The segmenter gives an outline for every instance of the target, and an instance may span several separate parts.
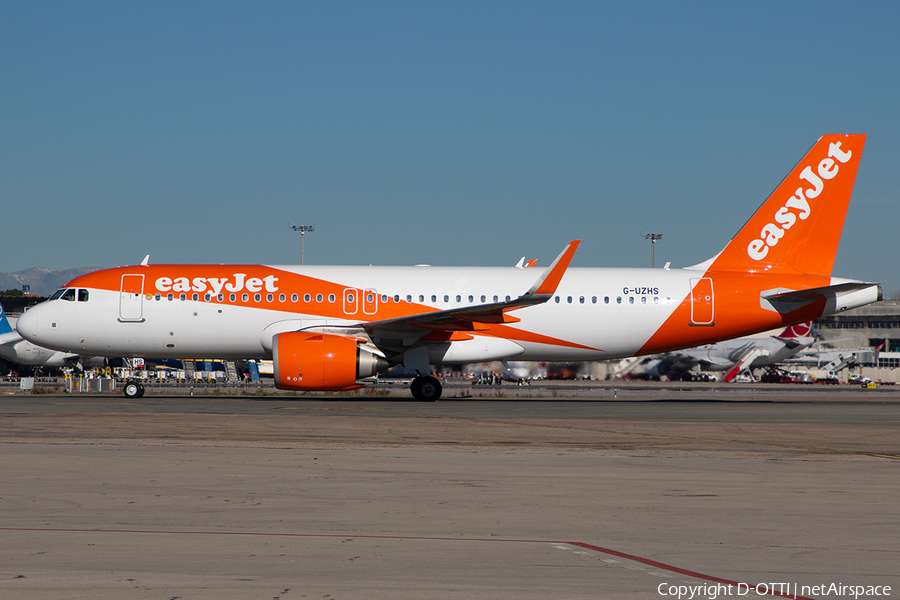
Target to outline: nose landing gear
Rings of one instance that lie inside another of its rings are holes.
[[[126,398],[141,398],[144,394],[144,386],[139,382],[135,380],[127,380],[123,388],[123,391]]]

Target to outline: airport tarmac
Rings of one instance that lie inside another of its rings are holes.
[[[437,403],[418,403],[401,394],[380,397],[149,393],[137,401],[114,395],[0,395],[0,537],[0,596],[17,598],[656,598],[693,592],[695,597],[759,597],[766,592],[809,598],[852,597],[845,585],[890,597],[899,591],[900,395],[888,387],[866,393],[856,388],[637,385],[594,389],[572,383],[573,395],[556,384],[528,399],[448,398]]]

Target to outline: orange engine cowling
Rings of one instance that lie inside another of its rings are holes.
[[[362,387],[355,382],[360,378],[367,377],[388,366],[385,359],[360,346],[355,338],[338,335],[298,331],[276,334],[273,341],[274,374],[276,387],[280,389],[313,390],[344,390]]]

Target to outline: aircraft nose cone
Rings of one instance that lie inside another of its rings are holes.
[[[38,334],[37,329],[37,317],[36,313],[40,310],[37,306],[27,311],[19,317],[16,326],[18,333],[24,338],[30,340],[36,339]]]

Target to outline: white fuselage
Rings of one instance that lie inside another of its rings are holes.
[[[269,358],[272,333],[323,325],[336,326],[357,324],[362,320],[374,320],[410,305],[439,310],[519,297],[539,273],[536,269],[429,267],[306,267],[273,267],[317,280],[340,282],[342,288],[375,291],[377,306],[350,314],[341,296],[324,294],[319,302],[315,287],[286,290],[276,280],[271,302],[264,288],[261,301],[251,306],[231,304],[226,288],[224,302],[201,293],[198,300],[179,299],[180,294],[140,294],[139,306],[131,308],[140,318],[122,320],[121,291],[90,288],[87,302],[54,300],[29,310],[20,320],[27,332],[39,331],[41,345],[70,352],[108,356],[142,356],[148,358],[185,358],[214,356],[224,358]],[[489,356],[487,360],[506,357],[524,360],[590,360],[634,355],[691,292],[691,282],[703,274],[691,270],[570,268],[550,302],[513,311],[521,321],[507,326],[526,334],[512,341],[522,349],[502,356]],[[311,292],[310,302],[303,301],[307,292]],[[550,339],[568,342],[559,345]]]

